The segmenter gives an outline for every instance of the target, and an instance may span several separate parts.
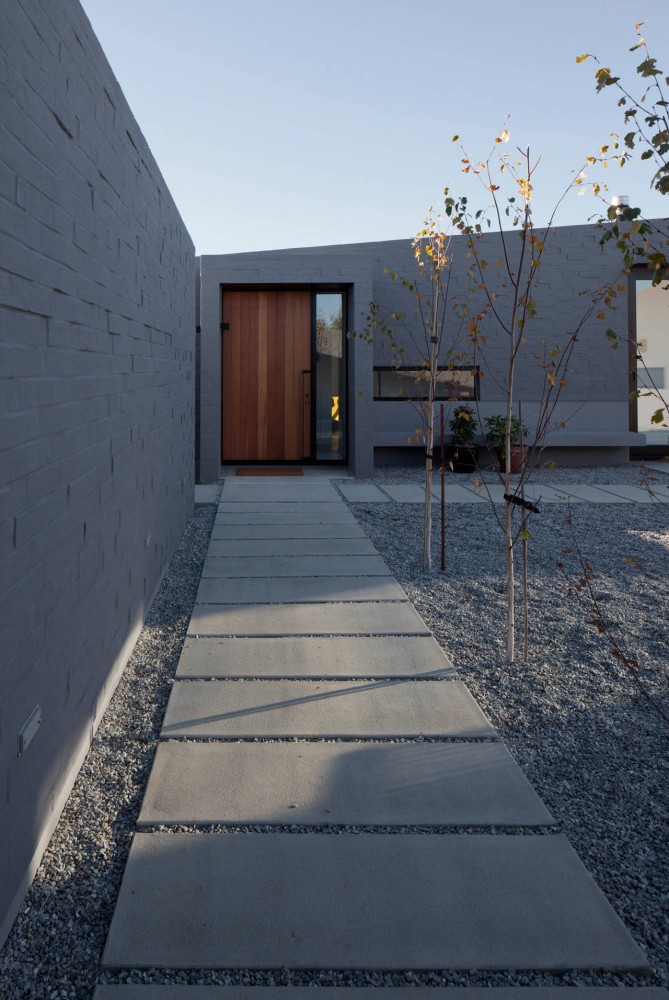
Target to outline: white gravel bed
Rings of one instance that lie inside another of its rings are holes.
[[[92,997],[100,961],[165,710],[191,614],[216,511],[214,505],[198,508],[189,522],[127,666],[101,724],[29,892],[0,955],[0,997],[10,1000],[48,1000],[52,998],[82,1000]]]
[[[503,537],[488,505],[451,505],[447,510],[446,573],[421,574],[422,505],[393,504],[350,505],[358,518],[557,821],[651,962],[654,984],[669,984],[669,727],[640,694],[626,668],[613,657],[603,637],[588,623],[592,610],[570,595],[563,571],[583,573],[574,552],[574,541],[566,521],[571,512],[575,537],[592,569],[594,590],[603,612],[626,651],[636,657],[646,686],[669,716],[669,637],[666,612],[669,600],[668,512],[650,505],[576,504],[570,510],[546,504],[530,524],[530,661],[507,664],[504,658],[505,583]],[[571,473],[571,481],[585,482],[584,470],[559,470]],[[438,526],[434,538],[434,566],[439,567]],[[604,482],[601,469],[595,469],[591,481]]]

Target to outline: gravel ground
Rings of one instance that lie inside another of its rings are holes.
[[[530,655],[527,663],[506,664],[504,654],[505,583],[503,537],[488,505],[451,505],[447,512],[447,569],[423,575],[419,566],[422,537],[421,505],[391,504],[352,504],[353,511],[430,627],[589,869],[652,963],[654,984],[669,985],[669,727],[643,697],[627,669],[612,654],[607,641],[587,621],[593,617],[591,606],[569,591],[565,574],[583,575],[575,550],[575,538],[592,570],[594,594],[624,653],[638,659],[640,676],[651,694],[669,716],[669,642],[665,613],[669,598],[669,511],[651,505],[575,504],[570,511],[559,505],[544,504],[530,523]],[[557,482],[638,482],[639,467],[559,471],[547,473]],[[416,470],[381,470],[376,482],[416,481]],[[436,537],[433,560],[439,566]],[[566,523],[571,512],[573,529]]]
[[[192,607],[214,515],[214,507],[196,510],[168,573],[7,944],[0,954],[0,997],[90,999],[96,982],[345,985],[668,985],[669,947],[667,920],[669,729],[649,706],[596,631],[584,623],[590,615],[578,606],[555,562],[562,558],[567,572],[579,569],[562,549],[573,547],[563,507],[546,505],[531,525],[531,659],[509,667],[502,659],[504,591],[502,538],[490,510],[483,505],[453,506],[448,513],[448,570],[427,575],[420,572],[421,506],[390,504],[351,507],[440,641],[588,867],[650,959],[654,973],[648,978],[595,974],[454,973],[207,970],[149,970],[99,974],[99,962],[155,748],[160,725]],[[669,712],[667,693],[667,638],[658,611],[667,600],[667,524],[660,511],[650,506],[580,504],[572,509],[575,531],[595,575],[595,591],[603,609],[636,656],[649,689]],[[534,482],[639,482],[639,467],[607,470],[539,470]],[[374,482],[420,482],[421,469],[379,469]],[[373,835],[398,835],[382,828]],[[231,835],[247,833],[223,827]]]
[[[170,689],[189,622],[216,510],[214,505],[198,508],[189,522],[127,666],[101,724],[11,934],[0,954],[0,996],[5,1000],[85,999],[92,997],[101,956],[156,745]]]

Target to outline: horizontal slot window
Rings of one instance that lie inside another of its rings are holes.
[[[637,371],[637,379],[639,388],[663,390],[666,388],[666,370],[662,367],[644,367],[640,364]]]
[[[429,387],[429,372],[423,369],[379,367],[374,369],[374,399],[379,400],[395,400],[399,399],[418,400],[427,399]],[[449,368],[442,369],[438,371],[435,399],[440,400],[471,400],[478,399],[479,372],[476,367]]]

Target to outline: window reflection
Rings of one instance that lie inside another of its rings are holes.
[[[321,460],[344,460],[346,447],[345,362],[343,323],[343,293],[316,293],[316,459]]]

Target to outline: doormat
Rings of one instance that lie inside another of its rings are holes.
[[[254,476],[258,477],[273,476],[303,476],[303,471],[301,468],[288,467],[284,468],[238,468],[236,472],[236,476]]]

